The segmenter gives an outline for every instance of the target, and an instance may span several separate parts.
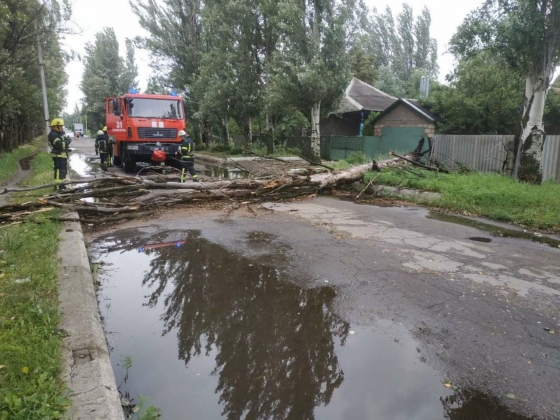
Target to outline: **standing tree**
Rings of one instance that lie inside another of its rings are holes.
[[[64,106],[65,98],[64,86],[67,80],[64,64],[68,58],[61,49],[61,35],[66,31],[60,23],[69,19],[71,13],[68,3],[55,0],[40,1],[36,0],[0,1],[0,152],[9,151],[44,131],[44,118],[39,70],[37,58],[37,43],[42,44],[49,106],[52,116],[58,116]]]
[[[84,60],[84,72],[80,87],[84,94],[83,103],[83,111],[87,116],[93,128],[100,128],[104,125],[105,115],[105,98],[123,94],[136,84],[137,70],[134,60],[134,51],[131,43],[127,40],[127,53],[126,60],[119,56],[119,45],[113,28],[105,28],[100,32],[96,34],[94,44],[87,43],[85,47],[86,53]]]
[[[194,88],[199,76],[202,54],[208,48],[202,40],[203,31],[202,16],[203,2],[199,0],[132,0],[131,5],[134,13],[138,15],[140,24],[150,35],[146,37],[135,38],[137,45],[149,51],[152,58],[151,66],[157,75],[152,81],[151,87],[160,89],[173,87],[179,90],[184,97],[189,123],[194,123],[197,132],[196,141],[207,140],[209,136],[208,119],[199,113],[200,103],[204,96],[204,92],[198,91]]]
[[[390,7],[387,7],[383,13],[378,13],[375,9],[369,23],[370,29],[369,41],[375,58],[375,64],[379,71],[379,75],[376,81],[376,87],[392,95],[397,97],[418,95],[419,85],[419,76],[425,75],[431,78],[436,78],[438,74],[437,55],[437,41],[430,36],[431,16],[427,8],[423,9],[421,15],[415,19],[412,7],[405,3],[402,12],[398,15],[396,25]]]
[[[430,96],[426,102],[433,112],[441,116],[442,121],[439,125],[439,132],[454,134],[515,134],[519,103],[519,93],[524,85],[524,79],[522,75],[515,71],[501,58],[487,51],[483,51],[475,56],[460,60],[454,71],[446,77],[449,85],[436,85],[432,90]]]
[[[275,56],[271,67],[272,79],[268,100],[276,105],[280,104],[284,107],[294,106],[309,113],[311,124],[311,146],[308,152],[313,159],[320,160],[320,119],[322,107],[328,110],[342,94],[350,78],[347,56],[347,24],[351,21],[353,9],[355,5],[354,1],[337,2],[330,0],[309,0],[302,2],[287,0],[281,3],[284,26],[280,39],[280,47]]]
[[[560,0],[487,0],[485,4],[467,17],[452,40],[452,52],[458,57],[468,57],[476,54],[484,48],[504,58],[511,67],[525,77],[525,86],[516,136],[516,160],[514,175],[522,180],[538,183],[542,182],[542,154],[545,137],[543,119],[546,97],[551,84],[555,67],[560,64]]]

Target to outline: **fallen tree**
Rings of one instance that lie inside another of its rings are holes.
[[[36,213],[55,208],[77,212],[81,216],[77,220],[87,223],[101,223],[132,219],[150,216],[157,209],[175,205],[220,200],[241,201],[247,204],[268,200],[283,200],[305,196],[313,196],[323,191],[336,188],[342,185],[360,180],[367,171],[403,166],[410,164],[400,157],[379,162],[372,162],[345,170],[321,171],[317,172],[313,169],[307,169],[304,173],[287,171],[283,174],[272,179],[262,179],[208,180],[198,183],[191,182],[179,183],[177,175],[126,176],[122,175],[104,176],[63,183],[68,188],[25,203],[0,206],[0,224],[14,223]],[[10,192],[24,193],[44,188],[52,188],[55,184],[48,184],[38,187],[6,189],[0,194]],[[67,217],[58,220],[69,220]]]

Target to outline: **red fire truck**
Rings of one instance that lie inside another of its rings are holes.
[[[166,164],[175,167],[177,163],[175,156],[181,141],[178,135],[180,130],[186,130],[185,110],[183,100],[173,92],[169,95],[138,94],[133,88],[129,93],[119,97],[106,98],[106,124],[109,134],[115,141],[113,148],[113,161],[116,166],[124,165],[125,172],[134,172],[137,162],[143,162],[158,165]]]

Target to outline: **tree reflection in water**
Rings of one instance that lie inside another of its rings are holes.
[[[257,264],[201,237],[200,232],[189,231],[187,241],[180,247],[173,246],[143,250],[151,256],[150,268],[142,284],[156,289],[149,297],[148,306],[154,307],[167,289],[164,299],[165,311],[162,317],[165,324],[164,335],[177,328],[179,356],[188,365],[192,356],[204,353],[208,355],[214,347],[217,352],[214,373],[219,379],[216,391],[224,408],[223,414],[229,419],[313,419],[315,407],[329,404],[334,391],[345,380],[335,352],[335,336],[343,345],[349,330],[349,325],[333,313],[332,305],[336,292],[330,287],[304,289],[283,279],[276,267]]]

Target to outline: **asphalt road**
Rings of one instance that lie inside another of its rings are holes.
[[[380,207],[356,204],[327,197],[320,197],[313,200],[264,204],[257,213],[210,211],[175,210],[154,220],[132,222],[110,232],[91,234],[90,238],[100,244],[131,240],[150,241],[156,233],[197,232],[205,240],[257,264],[272,265],[305,291],[327,285],[337,293],[331,309],[358,334],[375,337],[383,336],[413,350],[415,361],[430,367],[443,382],[442,387],[464,390],[471,395],[479,393],[502,408],[490,416],[491,409],[477,400],[467,413],[457,413],[456,419],[520,418],[511,413],[542,419],[560,419],[560,248],[520,239],[494,236],[471,227],[431,219],[426,209],[415,207]],[[393,389],[389,378],[392,374],[407,378],[408,373],[397,369],[410,361],[390,361],[382,379],[374,377],[373,365],[386,363],[374,350],[367,358],[370,367],[352,368],[356,355],[344,358],[340,350],[341,365],[348,370],[345,381],[351,383],[362,375],[363,384],[355,387],[354,395],[369,386],[377,393]],[[372,408],[375,404],[364,406],[346,396],[342,390],[334,392],[333,402],[315,411],[316,418],[337,418],[328,409],[337,410],[337,397],[354,403],[354,418],[394,418],[401,418],[389,410],[384,416]],[[82,160],[92,156],[91,139],[73,141]],[[411,382],[418,388],[425,386],[410,374]],[[426,413],[408,418],[430,418]],[[255,242],[254,235],[261,235],[264,240]],[[117,264],[119,260],[116,256],[110,264]]]

